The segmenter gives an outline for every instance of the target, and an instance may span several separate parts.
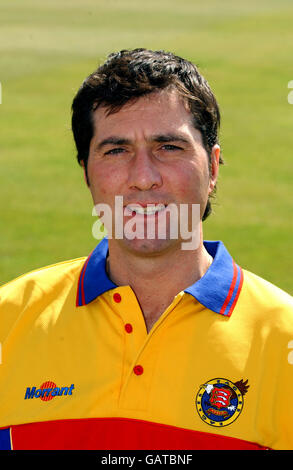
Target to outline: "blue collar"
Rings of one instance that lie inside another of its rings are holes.
[[[242,269],[236,264],[221,241],[205,241],[204,245],[210,255],[214,258],[213,262],[203,277],[193,284],[184,290],[184,292],[191,294],[196,300],[207,308],[215,312],[226,316],[230,316],[235,306],[242,287],[243,279]],[[106,259],[108,251],[108,241],[105,237],[91,253],[85,262],[81,271],[78,283],[76,306],[82,306],[88,304],[105,292],[118,287],[108,277],[106,271]]]

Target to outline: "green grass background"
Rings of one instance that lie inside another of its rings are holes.
[[[159,0],[49,0],[0,0],[0,79],[2,87],[2,103],[0,107],[0,156],[1,162],[0,207],[0,284],[35,268],[64,260],[87,255],[97,242],[90,234],[93,222],[91,197],[84,183],[82,172],[76,161],[76,155],[70,128],[72,98],[83,80],[111,52],[126,48],[143,47],[168,50],[194,61],[208,80],[218,99],[222,114],[221,142],[226,165],[222,167],[213,214],[204,224],[205,239],[222,239],[237,262],[292,294],[292,191],[293,105],[288,104],[288,82],[293,79],[293,0],[220,0]]]

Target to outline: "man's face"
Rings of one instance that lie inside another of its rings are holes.
[[[146,236],[141,239],[135,238],[131,240],[127,236],[115,242],[125,249],[144,254],[153,254],[177,247],[182,239],[170,239],[169,215],[167,209],[170,204],[179,208],[183,204],[200,204],[200,216],[204,213],[208,197],[214,188],[217,176],[220,147],[215,146],[212,152],[212,170],[210,175],[207,153],[203,145],[200,132],[193,127],[191,114],[186,104],[176,91],[162,90],[125,104],[117,113],[108,114],[106,107],[100,107],[93,113],[94,133],[90,146],[87,170],[90,191],[95,205],[103,203],[111,207],[114,219],[115,196],[122,196],[124,209],[127,206],[134,210],[135,205],[140,206],[140,211],[130,210],[123,218],[123,224],[126,230],[134,219],[143,226],[147,224],[158,227],[164,216],[167,221],[167,235],[165,239],[157,237],[150,239]],[[160,211],[153,210],[146,213],[145,207],[151,204],[157,206]]]

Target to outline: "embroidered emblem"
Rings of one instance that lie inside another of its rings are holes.
[[[196,406],[198,414],[203,421],[212,426],[221,427],[226,426],[234,422],[240,414],[244,405],[244,396],[247,392],[249,387],[247,379],[244,383],[242,379],[234,383],[229,380],[221,378],[215,378],[201,385],[196,397]]]

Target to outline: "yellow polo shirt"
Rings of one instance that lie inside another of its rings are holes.
[[[108,244],[104,238],[89,257],[64,262],[29,273],[3,286],[0,290],[0,332],[1,354],[0,377],[0,448],[7,449],[259,449],[293,449],[293,366],[289,358],[293,335],[293,301],[288,294],[237,265],[221,242],[204,242],[214,260],[206,274],[197,282],[178,294],[148,334],[139,304],[130,286],[116,286],[107,276],[105,268]]]

